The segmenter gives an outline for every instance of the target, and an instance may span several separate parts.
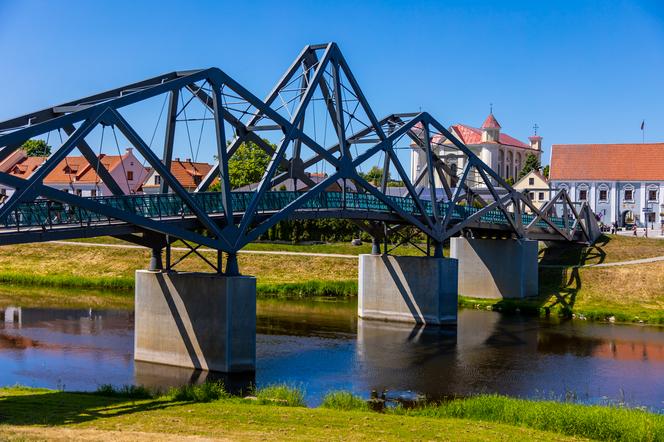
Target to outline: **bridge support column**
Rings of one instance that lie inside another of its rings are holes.
[[[458,259],[459,265],[459,295],[476,298],[521,298],[538,295],[538,242],[530,240],[513,240],[471,239],[458,237],[451,239],[451,248],[450,257]]]
[[[181,273],[138,270],[136,274],[134,360],[191,368],[225,372],[246,372],[255,370],[256,335],[256,281],[254,277],[244,276],[228,276],[212,273]]]
[[[366,319],[439,325],[444,324],[455,324],[457,320],[457,261],[453,259],[422,257],[379,255],[359,255],[359,285],[358,316]]]

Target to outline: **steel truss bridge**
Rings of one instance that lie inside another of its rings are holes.
[[[158,252],[180,238],[195,252],[201,244],[219,251],[217,263],[209,263],[221,273],[222,251],[228,255],[226,273],[237,273],[236,253],[283,219],[343,218],[352,220],[379,243],[405,229],[426,234],[435,256],[442,256],[442,242],[455,235],[469,235],[592,244],[599,234],[595,218],[587,204],[574,204],[563,189],[541,208],[535,207],[527,192],[518,192],[427,112],[395,114],[379,119],[374,114],[337,44],[307,45],[262,101],[219,68],[170,73],[0,122],[0,161],[5,160],[30,139],[48,137],[53,132],[66,135],[43,163],[25,179],[0,171],[0,184],[15,189],[0,207],[0,245],[110,235],[148,247]],[[98,151],[93,146],[91,133],[111,127],[117,143],[116,128],[144,161],[161,176],[160,194],[127,194],[99,158],[103,140]],[[176,135],[185,129],[191,141],[189,122],[197,120],[207,125],[217,162],[193,192],[186,190],[171,171]],[[75,150],[83,155],[112,196],[84,197],[45,184],[44,179]],[[254,143],[271,157],[262,179],[248,192],[231,187],[228,164],[243,143]],[[160,96],[164,101],[151,139],[148,143],[126,116],[131,108]],[[397,153],[417,148],[426,155],[426,165],[412,181]],[[380,182],[371,184],[362,172],[375,164],[384,171]],[[389,190],[391,173],[403,184],[399,196]],[[153,142],[166,107],[162,141],[155,147]],[[195,103],[203,109],[203,118],[187,118]],[[275,190],[290,181],[295,191]],[[449,165],[450,157],[464,166],[457,170]],[[212,183],[218,183],[219,191],[208,191]]]

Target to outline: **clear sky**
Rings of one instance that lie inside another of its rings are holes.
[[[664,141],[664,1],[435,1],[379,1],[227,2],[62,1],[0,0],[0,120],[173,70],[218,66],[261,98],[305,44],[337,41],[378,117],[389,113],[427,110],[444,124],[462,123],[479,126],[488,113],[490,102],[504,131],[524,141],[532,132],[532,125],[537,122],[546,149],[545,164],[551,143],[624,143],[641,141],[640,121],[646,120],[645,141]]]

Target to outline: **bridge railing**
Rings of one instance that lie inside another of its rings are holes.
[[[20,204],[7,218],[4,227],[8,229],[27,227],[50,227],[64,225],[87,225],[114,222],[113,218],[88,210],[55,201],[37,200]],[[157,219],[192,216],[192,212],[180,197],[174,194],[144,194],[139,195],[91,197],[96,202],[147,218]],[[324,192],[309,200],[298,210],[356,210],[389,213],[394,212],[391,208],[373,195],[366,193]],[[258,211],[263,213],[279,211],[299,198],[305,192],[285,191],[267,192],[260,202]],[[220,214],[224,212],[221,192],[200,192],[191,194],[209,215]],[[412,197],[387,196],[392,203],[399,206],[402,210],[415,216],[423,216]],[[254,192],[231,192],[234,212],[245,212],[253,197]],[[479,222],[484,223],[502,225],[510,224],[502,211],[496,209],[487,212],[479,218]],[[451,220],[458,221],[466,219],[481,209],[465,205],[454,205]],[[424,216],[433,216],[432,201],[424,201]],[[437,202],[439,213],[446,213],[449,207],[449,202]],[[562,217],[550,217],[551,221],[560,228],[564,228],[564,221]],[[536,216],[532,214],[522,214],[523,224],[529,224]],[[541,219],[536,225],[545,229],[549,226]],[[574,218],[570,217],[568,224],[572,225]]]

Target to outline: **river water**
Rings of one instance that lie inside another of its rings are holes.
[[[320,301],[260,301],[258,305],[257,368],[255,375],[222,378],[231,389],[282,382],[303,387],[309,404],[316,405],[326,391],[344,389],[367,398],[373,390],[394,397],[438,399],[482,393],[496,393],[528,398],[570,400],[586,403],[624,403],[631,406],[644,406],[656,411],[664,411],[664,328],[642,326],[598,324],[581,321],[554,322],[487,311],[461,310],[458,328],[426,328],[357,320],[355,303]],[[0,311],[0,385],[17,384],[71,390],[93,390],[102,384],[139,384],[160,388],[213,378],[209,373],[133,361],[133,311],[4,307]]]

